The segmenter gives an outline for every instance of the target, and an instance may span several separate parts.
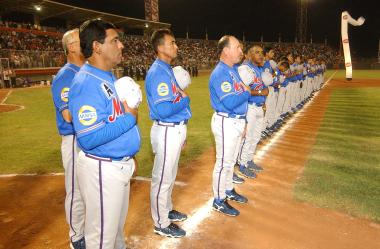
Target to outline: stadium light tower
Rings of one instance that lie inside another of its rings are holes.
[[[159,20],[159,15],[158,0],[144,0],[145,8],[145,18],[146,20],[158,22]]]
[[[296,37],[298,42],[303,43],[307,42],[307,15],[308,1],[310,0],[297,0],[297,11],[296,30]]]

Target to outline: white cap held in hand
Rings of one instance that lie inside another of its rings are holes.
[[[255,75],[254,71],[247,65],[242,65],[238,67],[238,72],[240,77],[245,85],[248,86],[252,84],[254,79]]]
[[[182,90],[185,90],[191,83],[191,78],[189,73],[184,68],[180,66],[177,66],[173,68],[173,72],[176,80],[179,86]]]
[[[272,84],[273,82],[273,76],[268,72],[262,72],[261,77],[262,80],[265,86],[268,86]]]
[[[126,101],[129,107],[134,109],[138,107],[142,101],[142,93],[139,85],[131,78],[126,76],[119,79],[114,83],[116,91],[118,96],[121,101]]]
[[[271,67],[274,71],[277,69],[277,64],[274,60],[270,60],[269,62]]]

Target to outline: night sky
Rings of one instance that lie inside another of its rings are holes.
[[[280,32],[283,41],[294,42],[296,27],[296,0],[189,0],[159,0],[159,9],[160,21],[172,24],[172,29],[177,37],[185,37],[187,28],[191,38],[205,38],[205,28],[207,27],[209,39],[218,39],[224,34],[232,34],[241,39],[244,31],[246,40],[252,41],[259,41],[262,33],[265,41],[277,41]],[[360,16],[364,16],[366,20],[365,24],[360,27],[350,26],[349,31],[351,50],[356,57],[377,57],[380,34],[380,0],[309,0],[308,15],[308,41],[312,32],[313,42],[323,42],[326,36],[329,45],[338,48],[340,44],[340,16],[342,11],[347,10],[355,20]],[[60,2],[136,18],[144,19],[144,0],[93,0],[89,1],[67,0],[56,0]]]

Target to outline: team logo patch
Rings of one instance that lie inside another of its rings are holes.
[[[344,43],[349,43],[349,40],[348,39],[344,39],[343,42]]]
[[[169,89],[168,84],[164,83],[160,83],[157,88],[157,92],[159,96],[165,96],[169,94]]]
[[[114,96],[114,92],[113,91],[106,83],[107,82],[102,82],[101,85],[101,87],[107,98],[110,99]]]
[[[109,114],[108,119],[110,122],[114,122],[118,116],[122,115],[123,112],[121,107],[120,103],[117,98],[113,98],[112,101],[112,106],[113,108],[112,115],[110,115]]]
[[[221,85],[221,89],[223,92],[227,92],[226,93],[231,91],[232,89],[231,84],[228,82],[223,82]]]
[[[352,64],[348,62],[349,63],[345,63],[345,66],[348,67],[352,66]]]
[[[95,108],[91,106],[87,105],[85,105],[80,108],[78,116],[80,123],[86,126],[88,126],[94,124],[97,119],[97,113]]]
[[[69,88],[66,87],[62,89],[61,94],[61,100],[65,102],[69,102],[68,101]]]

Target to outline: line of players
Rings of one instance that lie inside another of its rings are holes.
[[[129,202],[130,180],[137,164],[134,157],[140,148],[141,138],[138,126],[138,104],[131,105],[117,87],[118,81],[110,70],[121,62],[123,45],[113,24],[98,20],[90,20],[83,23],[80,28],[66,33],[62,39],[68,62],[59,72],[53,82],[52,92],[56,109],[57,125],[62,138],[62,157],[65,169],[66,205],[66,216],[70,229],[70,246],[75,249],[92,248],[125,248],[124,227]],[[240,213],[227,203],[227,199],[244,203],[249,200],[236,192],[233,186],[233,171],[235,164],[239,163],[239,173],[249,178],[255,178],[255,172],[263,169],[253,162],[254,153],[264,127],[268,127],[267,132],[274,131],[286,116],[300,108],[315,90],[319,89],[323,81],[323,68],[312,59],[302,69],[300,63],[292,63],[291,55],[277,64],[273,62],[273,49],[266,49],[265,59],[261,46],[250,46],[246,52],[243,71],[239,64],[243,58],[242,46],[234,36],[223,36],[218,43],[220,61],[211,74],[209,83],[211,104],[215,112],[210,123],[216,144],[216,161],[213,175],[214,209],[234,217]],[[162,29],[154,32],[151,41],[157,57],[149,69],[145,83],[145,87],[152,125],[150,137],[155,158],[152,173],[150,204],[155,233],[170,237],[183,237],[187,233],[174,223],[187,219],[187,215],[174,209],[171,197],[177,172],[180,153],[186,142],[187,124],[192,115],[190,108],[190,99],[181,82],[189,77],[180,78],[171,65],[177,56],[178,48],[171,30]],[[132,79],[126,79],[132,88],[135,84]],[[141,92],[137,99],[141,102]]]
[[[211,124],[216,146],[216,161],[213,173],[214,210],[230,216],[236,216],[241,213],[229,204],[229,200],[241,203],[247,203],[248,199],[234,189],[233,183],[241,184],[245,180],[233,172],[236,164],[239,175],[249,178],[256,178],[256,173],[264,169],[255,163],[254,156],[257,145],[262,138],[268,137],[278,130],[288,117],[300,110],[307,101],[311,99],[314,92],[319,90],[324,82],[323,77],[326,67],[323,61],[319,62],[316,58],[308,58],[307,62],[298,54],[293,60],[293,55],[289,54],[277,63],[273,60],[275,54],[273,49],[269,47],[263,48],[258,45],[248,46],[243,53],[243,45],[234,36],[223,36],[218,43],[218,51],[220,58],[219,62],[211,74],[209,84],[212,107],[215,111]]]

